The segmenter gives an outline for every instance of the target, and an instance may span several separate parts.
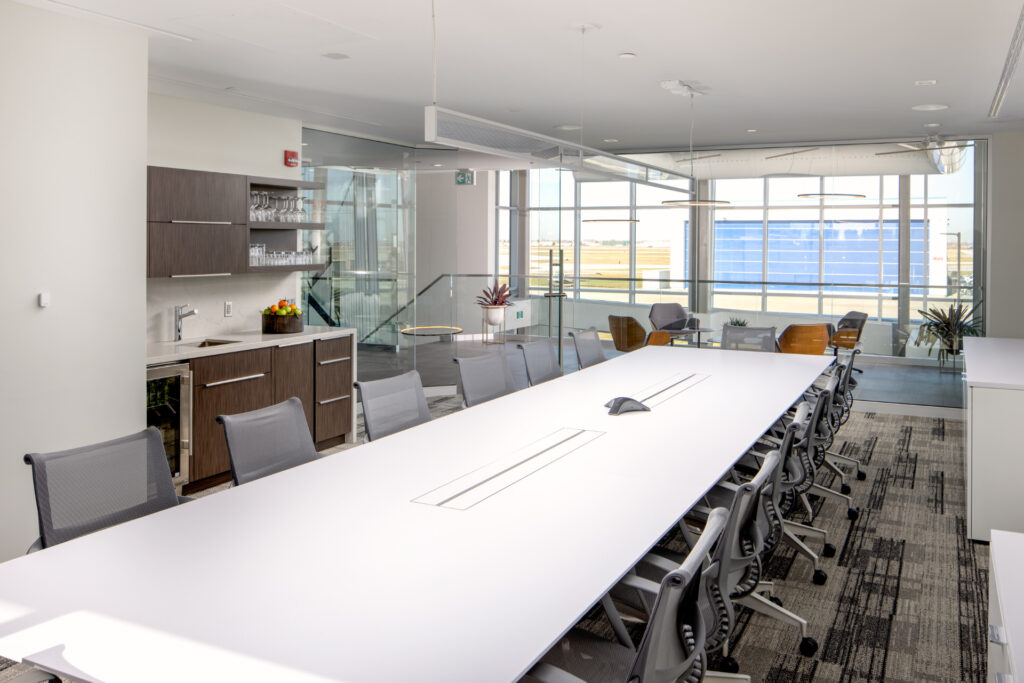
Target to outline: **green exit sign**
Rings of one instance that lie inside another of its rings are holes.
[[[460,170],[455,172],[455,185],[465,185],[470,186],[475,185],[475,172],[470,170]]]

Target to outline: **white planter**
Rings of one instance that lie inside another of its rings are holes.
[[[506,306],[481,306],[484,310],[487,324],[494,326],[499,326],[504,322]]]

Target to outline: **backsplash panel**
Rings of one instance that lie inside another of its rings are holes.
[[[147,280],[147,342],[174,340],[174,319],[173,310],[176,305],[188,304],[199,310],[199,315],[187,317],[183,322],[183,338],[207,337],[261,329],[261,313],[263,308],[280,299],[298,299],[300,275],[295,273],[251,273],[220,277],[174,278],[152,278]],[[224,301],[232,301],[233,314],[230,318],[224,315]]]

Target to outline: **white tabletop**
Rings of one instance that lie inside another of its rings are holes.
[[[1024,339],[1019,339],[988,337],[964,337],[963,342],[965,361],[965,381],[971,386],[995,388],[1024,389]]]
[[[0,654],[93,681],[184,680],[508,681],[517,679],[645,553],[825,368],[830,358],[652,346],[342,453],[0,565]],[[563,430],[586,430],[585,443],[465,509],[435,505],[439,488],[490,464],[528,452],[530,444]],[[652,411],[609,416],[602,404],[617,395],[637,395],[692,374],[681,394],[663,393]]]
[[[1019,581],[1021,570],[1024,565],[1024,534],[998,530],[992,530],[989,552],[990,556],[990,581],[994,582],[998,598],[1002,622],[1008,641],[1007,648],[1013,668],[1013,674],[1016,680],[1024,673],[1024,590]]]

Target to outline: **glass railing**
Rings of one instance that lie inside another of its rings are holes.
[[[918,343],[924,311],[937,309],[947,313],[950,306],[972,309],[976,290],[972,287],[951,285],[754,282],[636,278],[613,278],[593,276],[550,278],[545,274],[532,273],[517,276],[501,275],[498,282],[511,285],[516,295],[506,320],[505,333],[555,337],[569,330],[596,327],[600,333],[609,334],[608,315],[631,316],[650,331],[649,311],[652,303],[677,302],[701,320],[700,327],[714,331],[706,335],[714,345],[724,324],[740,321],[751,326],[772,326],[780,333],[789,324],[834,323],[850,311],[862,311],[869,316],[862,337],[865,354],[902,358],[935,359],[938,343],[930,354],[926,338]],[[449,274],[437,278],[404,308],[400,320],[405,325],[459,327],[465,338],[493,337],[502,330],[483,325],[483,313],[475,301],[476,295],[493,284],[493,276]],[[981,310],[974,314],[982,330]]]

